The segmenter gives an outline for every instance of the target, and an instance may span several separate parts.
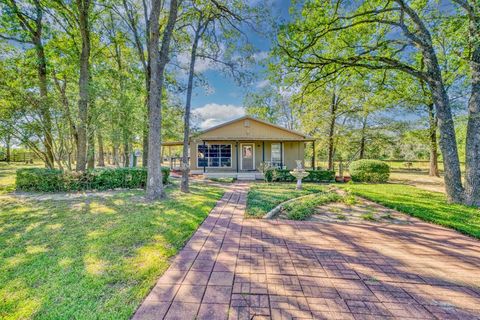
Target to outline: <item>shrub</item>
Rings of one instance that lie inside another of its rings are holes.
[[[54,169],[30,168],[26,168],[17,170],[16,175],[16,184],[17,190],[30,191],[39,191],[43,192],[58,191],[64,191],[64,182],[62,176],[62,171]]]
[[[360,182],[365,182],[378,183],[387,182],[389,178],[390,170],[388,164],[382,161],[376,160],[359,160],[352,162],[349,168],[350,175],[353,181]]]
[[[17,190],[26,191],[52,192],[67,191],[94,190],[107,190],[119,188],[133,189],[138,188],[145,188],[147,179],[147,170],[143,168],[126,168],[104,169],[96,169],[83,172],[70,172],[54,169],[30,168],[17,170],[17,175],[16,186]],[[165,185],[168,182],[170,171],[168,167],[162,169],[162,180]]]
[[[264,172],[264,177],[265,181],[270,182],[292,182],[296,181],[296,178],[290,174],[291,170],[285,169],[270,169]],[[328,182],[334,180],[335,176],[335,172],[328,170],[306,170],[310,174],[301,181],[308,182]]]

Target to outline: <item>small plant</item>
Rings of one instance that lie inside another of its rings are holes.
[[[355,196],[351,194],[349,194],[343,197],[343,202],[347,205],[351,206],[357,204],[357,200]]]
[[[342,214],[337,214],[336,218],[339,220],[346,220],[346,215]]]
[[[214,182],[225,183],[232,183],[236,181],[236,178],[232,177],[224,177],[222,178],[210,178],[209,180]]]
[[[387,213],[381,216],[383,217],[381,218],[391,220],[393,219],[393,217],[391,213]]]
[[[369,213],[362,214],[361,217],[363,220],[368,221],[376,221],[376,219],[373,214],[374,213],[369,212]]]
[[[310,196],[302,198],[292,202],[286,204],[283,209],[289,219],[296,220],[305,220],[311,216],[315,212],[315,208],[320,205],[338,201],[341,199],[341,196],[336,193],[324,193],[320,194],[314,194]]]

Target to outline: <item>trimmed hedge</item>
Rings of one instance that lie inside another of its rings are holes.
[[[350,164],[349,171],[351,177],[353,181],[358,182],[363,182],[378,183],[387,182],[389,178],[390,172],[390,168],[388,164],[384,162],[379,160],[374,160],[364,159],[355,161]]]
[[[295,182],[296,178],[290,174],[291,170],[287,169],[270,169],[264,172],[264,177],[265,181],[270,182]],[[310,174],[301,181],[305,182],[329,182],[335,179],[335,172],[328,170],[306,170]]]
[[[56,169],[33,168],[17,169],[16,176],[16,189],[20,191],[54,192],[65,191],[96,190],[107,190],[119,188],[130,189],[145,188],[147,179],[147,170],[143,168],[127,168],[99,169],[89,170],[85,172],[69,172]],[[162,179],[165,185],[168,181],[170,173],[170,168],[162,167]]]

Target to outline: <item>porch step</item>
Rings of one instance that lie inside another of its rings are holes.
[[[237,180],[243,180],[241,181],[250,180],[256,180],[256,176],[255,172],[251,172],[253,173],[238,173],[237,176]]]

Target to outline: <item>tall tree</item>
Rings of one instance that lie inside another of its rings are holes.
[[[465,170],[465,196],[467,204],[472,205],[480,206],[480,2],[476,0],[452,0],[465,10],[469,21],[468,28],[468,35],[466,38],[470,47],[469,58],[471,78],[471,93],[468,105],[468,115],[467,132],[465,153],[466,157],[465,162],[466,163]]]
[[[44,12],[39,0],[30,1],[19,6],[16,0],[9,0],[4,3],[9,9],[7,13],[11,12],[12,14],[5,17],[14,20],[14,24],[19,25],[21,31],[19,35],[10,35],[0,33],[0,39],[15,41],[21,44],[25,43],[33,45],[36,53],[36,62],[38,82],[40,98],[39,103],[39,112],[41,119],[42,127],[44,134],[43,143],[45,150],[45,163],[47,167],[54,168],[54,159],[52,129],[52,122],[48,98],[47,61],[43,42],[44,32]]]
[[[168,61],[169,49],[172,35],[177,18],[179,4],[177,0],[171,0],[167,23],[164,29],[162,39],[160,50],[158,50],[160,39],[160,17],[162,0],[152,0],[152,6],[150,16],[149,44],[151,75],[149,89],[149,137],[148,141],[149,147],[147,178],[147,199],[152,200],[158,200],[164,196],[162,180],[161,165],[161,124],[162,118],[161,114],[162,106],[162,95],[165,67]]]
[[[76,171],[85,171],[87,159],[87,139],[88,117],[89,94],[90,74],[90,53],[91,49],[90,36],[90,23],[89,18],[90,12],[91,0],[76,0],[76,3],[78,11],[78,24],[81,37],[80,73],[79,78],[79,89],[78,112],[79,124],[77,130],[77,152]]]
[[[463,187],[454,125],[451,107],[428,22],[429,3],[413,4],[403,0],[396,0],[384,2],[364,1],[359,6],[351,7],[338,0],[325,2],[307,1],[302,12],[303,16],[294,23],[285,28],[286,32],[282,35],[279,47],[288,58],[291,64],[299,68],[323,69],[327,66],[333,67],[336,72],[349,68],[357,68],[365,70],[394,69],[427,82],[435,106],[440,134],[440,147],[442,151],[445,171],[445,182],[448,199],[453,202],[466,203],[465,191]],[[415,54],[421,56],[425,64],[425,70],[418,69],[412,62]],[[306,28],[307,24],[313,28]]]

